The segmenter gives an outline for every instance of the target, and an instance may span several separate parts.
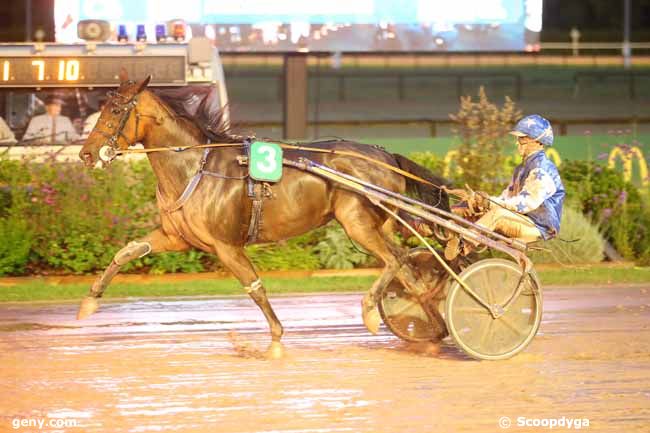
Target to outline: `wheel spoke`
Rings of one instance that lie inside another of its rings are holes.
[[[487,302],[489,305],[493,305],[495,301],[494,298],[494,294],[492,286],[490,283],[490,278],[489,280],[488,272],[485,272],[481,274],[483,285],[483,289],[486,294],[487,298]]]
[[[401,302],[403,303],[399,303],[404,305],[402,308],[398,309],[393,308],[389,311],[391,316],[396,316],[403,315],[405,312],[410,311],[418,307],[420,307],[420,305],[413,302],[412,303],[406,302]]]
[[[494,321],[492,318],[485,327],[479,341],[478,346],[479,347],[484,348],[484,344],[489,334],[492,329],[492,325]]]
[[[522,336],[527,336],[527,333],[525,333],[518,329],[507,316],[502,316],[497,320],[500,320],[503,325],[504,325],[515,333]]]
[[[456,307],[458,308],[454,308],[454,312],[459,313],[466,313],[481,314],[490,315],[490,312],[486,309],[482,307]]]

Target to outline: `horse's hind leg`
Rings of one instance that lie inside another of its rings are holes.
[[[182,251],[190,248],[182,239],[175,237],[170,237],[161,230],[157,229],[140,239],[130,242],[123,248],[117,252],[110,264],[101,276],[95,281],[90,290],[88,295],[83,299],[77,317],[78,321],[91,315],[98,309],[99,305],[97,299],[101,297],[114,276],[118,273],[121,267],[133,260],[151,253],[156,253],[166,251]]]
[[[283,328],[268,300],[265,289],[254,268],[242,247],[229,245],[224,243],[217,243],[215,246],[215,252],[225,267],[231,271],[244,287],[246,291],[263,313],[269,325],[272,337],[272,341],[269,351],[269,356],[274,357],[278,357],[282,355],[282,347],[280,341],[283,334]]]
[[[353,193],[341,192],[339,198],[335,204],[335,217],[341,224],[350,238],[355,241],[383,262],[385,267],[381,275],[373,284],[362,300],[362,318],[367,329],[374,334],[378,332],[381,319],[377,309],[377,294],[400,273],[403,252],[386,237],[383,233],[382,227],[386,219],[381,215],[363,198]]]

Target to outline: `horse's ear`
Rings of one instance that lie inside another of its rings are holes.
[[[139,83],[138,82],[137,93],[138,93],[142,92],[148,85],[151,80],[152,76],[150,75],[148,75],[144,80]]]

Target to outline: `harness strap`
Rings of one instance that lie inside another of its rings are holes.
[[[161,203],[161,210],[167,213],[175,212],[183,206],[192,195],[198,185],[204,174],[204,167],[211,149],[206,147],[203,154],[198,172],[192,177],[179,197],[172,205],[166,206]],[[157,197],[160,199],[162,195],[158,184],[157,191]]]
[[[263,201],[264,197],[262,184],[248,175],[247,182],[247,195],[252,200],[251,211],[251,215],[249,223],[246,241],[247,244],[251,244],[257,241],[261,229],[260,227],[262,219]],[[251,140],[245,139],[243,145],[245,150],[245,154],[250,155],[250,150]]]
[[[254,188],[255,190],[255,195],[252,200],[251,219],[249,225],[247,236],[247,244],[251,244],[257,241],[258,236],[261,228],[262,215],[263,201],[262,189],[260,184],[256,184]]]
[[[203,176],[203,172],[199,172],[193,176],[187,185],[185,189],[178,199],[170,206],[165,206],[161,204],[161,210],[167,213],[171,213],[176,211],[180,209],[187,201],[190,197],[198,185]],[[157,191],[157,195],[161,197],[160,187],[158,185]]]

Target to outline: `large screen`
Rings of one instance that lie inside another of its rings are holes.
[[[538,47],[542,21],[543,0],[236,0],[55,0],[55,20],[57,41],[72,42],[77,40],[76,25],[79,20],[100,19],[109,21],[114,31],[123,24],[134,39],[137,24],[145,25],[148,41],[155,42],[155,25],[183,19],[189,26],[187,33],[210,37],[221,51],[328,51],[332,52],[387,51],[516,51],[533,50]]]

